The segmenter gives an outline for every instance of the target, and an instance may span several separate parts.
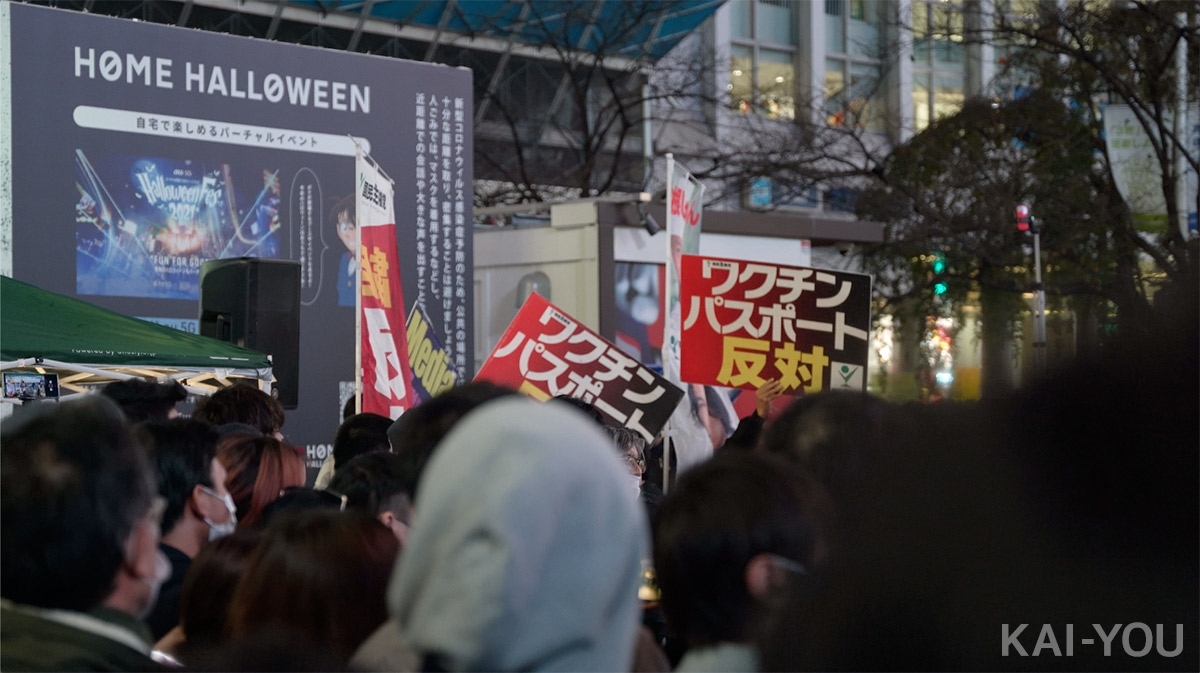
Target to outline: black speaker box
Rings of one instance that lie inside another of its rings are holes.
[[[200,334],[265,353],[271,356],[276,383],[272,392],[286,409],[295,409],[298,403],[299,365],[300,263],[296,261],[241,257],[237,258],[212,260],[203,263],[200,270]]]

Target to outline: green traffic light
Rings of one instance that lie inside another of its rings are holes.
[[[939,282],[934,284],[933,291],[935,295],[940,295],[946,293],[948,289],[948,285],[944,282]]]
[[[931,267],[934,274],[942,274],[945,270],[946,264],[944,254],[940,252],[934,253],[932,265]]]

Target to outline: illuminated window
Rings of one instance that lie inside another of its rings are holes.
[[[835,126],[854,125],[876,130],[884,129],[884,108],[881,88],[881,66],[883,55],[886,12],[890,3],[885,0],[825,0],[825,29],[826,43],[825,80],[825,110],[827,123]]]
[[[728,88],[731,108],[743,113],[755,113],[774,118],[795,119],[795,65],[797,37],[797,21],[794,2],[790,0],[731,0],[729,4],[731,45],[730,50],[730,78]]]
[[[921,131],[935,120],[954,114],[960,110],[965,98],[965,56],[962,0],[914,0],[912,5],[913,63],[913,109],[915,131]]]

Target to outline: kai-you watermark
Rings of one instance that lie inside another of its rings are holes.
[[[1075,655],[1076,647],[1102,647],[1104,657],[1113,656],[1115,650],[1131,657],[1143,657],[1154,651],[1165,657],[1175,657],[1182,653],[1183,645],[1183,625],[1148,624],[1140,622],[1124,624],[1080,626],[1078,636],[1074,624],[1057,625],[1043,624],[1031,648],[1026,649],[1033,631],[1026,631],[1030,624],[1002,624],[1002,656],[1043,656],[1070,657]],[[1024,634],[1025,641],[1020,640]]]

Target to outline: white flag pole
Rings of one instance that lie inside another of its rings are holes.
[[[665,307],[669,313],[670,307],[670,287],[673,274],[672,269],[673,260],[671,246],[670,215],[671,199],[674,171],[674,162],[673,153],[666,153],[666,195],[665,204],[666,208],[665,249],[665,269],[664,278],[666,287],[662,288],[666,300]],[[671,413],[663,432],[663,467],[661,488],[665,494],[669,489],[671,474],[671,452],[674,451],[675,435],[672,418],[675,413]],[[668,355],[670,332],[670,322],[669,318],[664,321],[664,333],[662,342],[661,359],[665,375]],[[684,400],[688,399],[685,392]]]
[[[362,283],[363,277],[361,244],[362,245],[361,229],[359,225],[358,192],[358,178],[361,173],[359,164],[363,161],[363,154],[361,146],[355,141],[356,160],[354,186],[355,192],[355,231],[356,241],[354,258],[356,287],[355,291],[355,365],[354,380],[355,414],[362,413],[362,343],[361,339],[362,331]]]

